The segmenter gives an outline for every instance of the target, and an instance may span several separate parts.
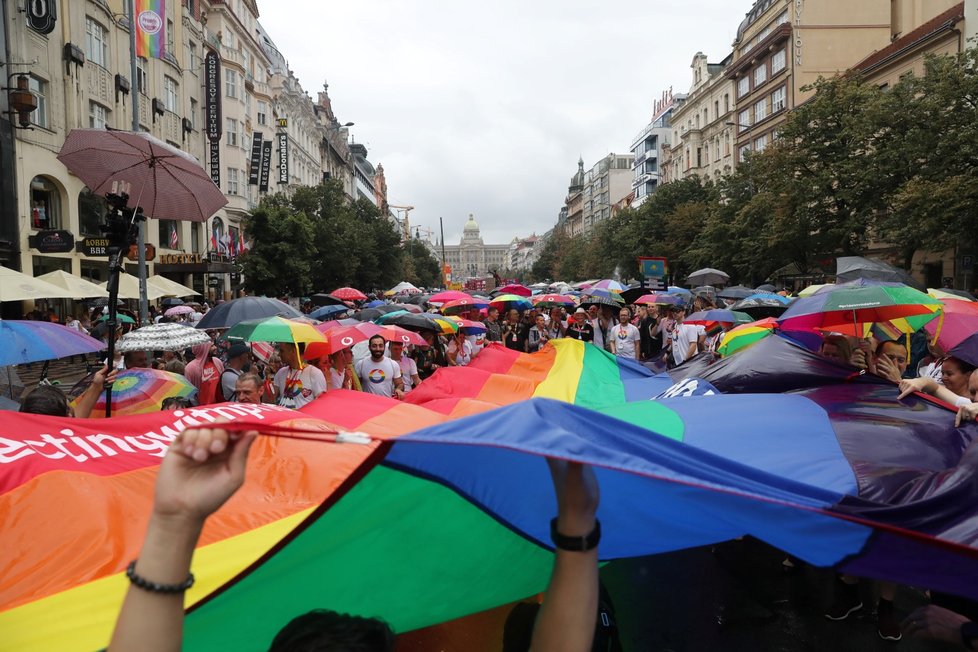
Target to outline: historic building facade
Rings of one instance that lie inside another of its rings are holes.
[[[451,268],[452,280],[457,283],[471,277],[485,277],[493,272],[504,269],[508,263],[509,244],[485,244],[481,236],[480,227],[471,213],[463,229],[463,233],[459,245],[444,245],[445,257],[445,264]]]

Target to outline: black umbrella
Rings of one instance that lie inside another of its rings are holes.
[[[775,299],[761,298],[751,298],[739,301],[728,308],[731,310],[743,312],[748,314],[756,319],[760,319],[766,317],[779,317],[789,306]]]
[[[347,302],[330,294],[322,293],[311,295],[310,300],[315,306],[338,305],[349,305]]]
[[[403,299],[403,303],[406,303],[416,305],[422,305],[426,304],[428,299],[432,295],[428,294],[421,294],[417,295],[413,295],[407,298]]]
[[[642,287],[637,285],[633,285],[620,292],[620,295],[627,304],[632,304],[636,300],[645,294],[653,293],[655,291],[647,287]]]
[[[244,320],[260,319],[276,316],[292,319],[303,317],[302,313],[281,301],[272,298],[248,296],[236,299],[219,304],[206,313],[203,318],[195,327],[202,329],[218,329],[229,328]]]
[[[161,307],[168,308],[185,304],[182,299],[173,297],[164,298],[161,302]]]
[[[373,308],[369,308],[361,310],[353,317],[363,322],[372,321],[385,314],[402,310],[403,308],[389,304],[385,305],[379,306]]]
[[[392,316],[383,320],[383,325],[395,325],[414,330],[427,330],[439,332],[443,329],[433,321],[433,319],[424,314],[405,313]]]
[[[755,291],[760,292],[773,292],[771,293],[777,292],[777,288],[773,285],[769,284],[762,284],[755,289]]]
[[[757,291],[746,287],[738,285],[723,289],[717,294],[718,298],[741,300],[755,293]]]
[[[861,278],[878,281],[902,283],[926,293],[926,288],[904,270],[877,259],[873,259],[856,256],[838,257],[836,275],[838,284]]]

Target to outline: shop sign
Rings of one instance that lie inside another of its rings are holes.
[[[220,56],[214,49],[208,49],[204,59],[205,81],[205,132],[210,142],[220,142],[222,134],[222,112],[221,63]]]
[[[220,277],[212,276],[207,280],[207,285],[212,288],[216,288],[222,286],[222,280]]]
[[[81,244],[81,251],[83,255],[93,257],[108,256],[110,243],[109,239],[105,238],[84,238]]]
[[[37,250],[41,253],[58,253],[69,252],[73,250],[75,245],[73,233],[65,230],[42,230],[33,236],[29,236],[29,246]]]
[[[248,185],[258,185],[260,172],[263,141],[263,133],[256,131],[253,136],[250,160],[249,177]]]
[[[156,250],[155,246],[149,243],[145,243],[145,260],[150,261],[154,260],[156,256]],[[137,245],[133,244],[129,248],[126,258],[132,261],[138,261],[138,249]]]
[[[279,158],[279,175],[278,184],[289,184],[289,159],[288,154],[289,142],[287,133],[277,133],[278,140]]]
[[[161,264],[199,264],[205,262],[202,258],[200,253],[182,253],[174,254],[161,254],[159,262]]]
[[[267,192],[269,187],[269,181],[270,167],[272,155],[272,142],[271,140],[263,142],[262,147],[260,167],[260,171],[259,188],[260,192]]]

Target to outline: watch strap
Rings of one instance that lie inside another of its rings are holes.
[[[551,521],[551,538],[556,548],[563,550],[577,552],[585,552],[596,548],[600,540],[601,534],[600,523],[596,518],[593,530],[588,534],[584,536],[571,536],[560,533],[558,529],[558,519],[554,517]]]

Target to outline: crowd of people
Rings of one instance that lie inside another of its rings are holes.
[[[475,308],[460,315],[478,325],[449,334],[421,329],[426,345],[407,345],[374,334],[362,347],[349,346],[311,359],[303,342],[277,342],[261,357],[249,343],[228,341],[221,330],[208,331],[211,340],[183,351],[129,352],[101,362],[84,392],[72,402],[56,387],[41,385],[25,396],[21,411],[62,416],[87,417],[100,394],[120,370],[151,367],[182,375],[197,389],[193,399],[173,398],[164,401],[163,410],[226,402],[269,403],[298,410],[329,390],[355,390],[402,400],[440,369],[471,364],[487,346],[500,345],[519,352],[536,353],[554,339],[569,338],[591,343],[611,354],[660,370],[677,366],[702,353],[716,354],[724,332],[735,325],[721,322],[709,332],[704,325],[684,322],[689,312],[728,307],[712,295],[697,295],[687,303],[629,306],[617,301],[589,302],[576,306],[500,310]],[[163,462],[157,488],[157,500],[142,556],[130,570],[131,577],[147,579],[149,590],[134,579],[110,649],[132,649],[152,630],[172,649],[183,616],[181,591],[154,591],[153,586],[175,587],[188,576],[190,557],[204,520],[239,487],[253,433],[242,437],[217,429],[185,430]],[[958,422],[978,417],[978,375],[970,362],[948,355],[935,342],[917,335],[896,340],[878,340],[826,333],[815,353],[832,361],[894,382],[900,399],[914,392],[925,392],[959,408]],[[532,631],[534,649],[590,649],[591,629],[580,627],[581,616],[597,609],[597,555],[559,547],[547,599]],[[936,604],[914,613],[901,625],[893,611],[894,584],[875,584],[877,625],[881,638],[898,641],[904,632],[951,639],[950,629],[970,620]],[[583,538],[595,530],[596,485],[589,469],[560,470],[553,464],[555,488],[562,511],[569,491],[579,507],[559,522],[559,531]],[[373,633],[379,649],[390,649],[392,638],[385,624],[323,612],[298,617],[284,628],[271,649],[298,649],[276,644],[293,640],[297,630],[329,642],[337,622]],[[839,576],[834,601],[824,615],[831,620],[844,619],[864,608],[856,577]],[[70,321],[65,325],[106,339],[125,335],[135,324],[121,323],[114,334],[98,328],[102,315],[98,309]],[[197,322],[207,310],[207,306],[172,317],[154,314],[154,322]],[[199,495],[175,498],[189,490],[197,466],[204,468]],[[156,522],[176,517],[185,531],[174,535]],[[159,549],[177,547],[179,554],[160,555]],[[174,515],[171,503],[193,513]],[[787,558],[784,565],[790,569],[797,560]],[[230,464],[231,474],[217,472]]]

